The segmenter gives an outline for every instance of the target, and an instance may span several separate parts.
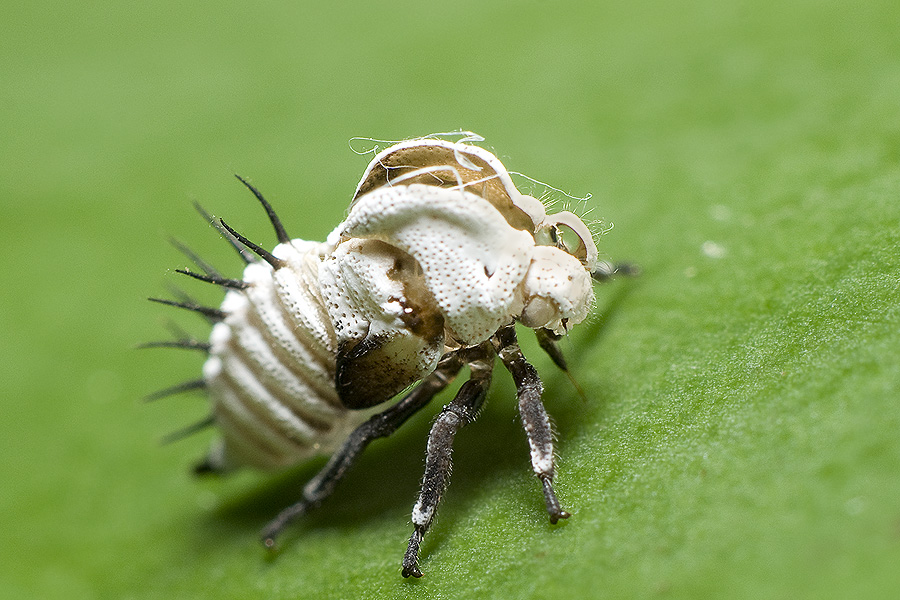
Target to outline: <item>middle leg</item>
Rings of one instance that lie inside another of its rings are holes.
[[[495,353],[489,342],[472,349],[469,359],[471,377],[459,390],[455,398],[445,406],[433,424],[428,439],[425,470],[419,496],[412,513],[414,529],[402,562],[402,577],[422,577],[417,562],[420,544],[433,519],[435,511],[448,482],[451,468],[452,445],[456,432],[462,427],[474,421],[483,403],[490,384]]]

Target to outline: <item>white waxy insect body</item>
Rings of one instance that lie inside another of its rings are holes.
[[[224,472],[242,466],[284,468],[318,454],[333,454],[327,466],[304,489],[304,498],[277,517],[263,532],[268,545],[288,522],[324,500],[370,440],[388,435],[444,388],[464,365],[470,365],[471,376],[436,420],[429,437],[422,489],[413,512],[414,531],[403,564],[403,576],[418,575],[417,550],[447,482],[453,437],[458,429],[474,419],[484,399],[497,355],[516,381],[520,413],[528,439],[534,473],[541,479],[551,521],[567,517],[553,493],[554,451],[549,419],[542,405],[540,379],[519,350],[513,326],[516,322],[537,330],[541,344],[561,367],[565,367],[553,341],[588,316],[593,300],[592,277],[608,278],[615,270],[597,262],[597,250],[587,226],[571,212],[547,215],[542,203],[519,192],[497,157],[478,147],[434,139],[419,139],[397,144],[376,155],[362,177],[346,219],[321,243],[289,239],[267,201],[249,184],[268,212],[281,242],[270,255],[223,223],[229,234],[265,259],[248,264],[240,281],[224,281],[215,273],[195,277],[230,286],[220,310],[202,309],[221,318],[213,329],[203,376],[212,403],[212,420],[222,433],[202,465],[204,471]],[[379,407],[416,382],[420,385],[386,409]]]

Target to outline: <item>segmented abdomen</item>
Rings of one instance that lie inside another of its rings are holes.
[[[334,386],[336,346],[334,330],[324,306],[318,283],[318,265],[324,244],[296,240],[278,246],[273,253],[288,263],[277,271],[265,262],[250,263],[245,269],[243,279],[248,284],[245,289],[228,291],[221,307],[226,317],[214,326],[210,340],[210,356],[204,366],[203,373],[210,395],[214,417],[223,434],[222,444],[212,451],[207,460],[211,468],[218,471],[246,465],[262,468],[278,468],[292,465],[317,454],[329,453],[369,414],[346,410],[341,404]]]

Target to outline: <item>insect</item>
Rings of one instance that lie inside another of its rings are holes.
[[[223,473],[245,466],[277,470],[325,453],[332,458],[304,487],[300,499],[277,515],[262,531],[262,542],[270,548],[288,524],[325,501],[370,441],[390,435],[468,367],[468,378],[435,418],[428,437],[424,476],[412,513],[413,532],[402,560],[402,575],[419,577],[418,552],[448,481],[454,436],[460,428],[474,421],[486,397],[497,357],[516,383],[519,413],[551,523],[569,517],[554,494],[554,446],[550,421],[543,405],[541,380],[518,346],[515,323],[535,330],[540,345],[560,368],[567,369],[556,342],[589,314],[593,300],[592,279],[602,281],[631,269],[601,261],[587,224],[570,211],[548,214],[539,200],[519,192],[499,158],[477,146],[428,137],[395,144],[375,155],[358,184],[345,220],[322,242],[292,239],[261,192],[239,177],[266,210],[279,243],[271,252],[250,241],[221,219],[212,222],[247,262],[241,279],[229,279],[178,243],[200,271],[181,269],[179,273],[226,288],[220,308],[203,307],[192,301],[153,300],[198,312],[214,323],[208,343],[186,338],[148,344],[207,351],[202,378],[161,391],[154,398],[198,387],[208,390],[212,415],[182,434],[215,424],[221,434],[195,471]]]

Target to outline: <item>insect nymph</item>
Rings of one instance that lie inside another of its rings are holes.
[[[454,434],[475,418],[485,398],[497,357],[516,383],[519,412],[551,522],[568,517],[554,493],[554,447],[550,422],[541,400],[542,385],[535,369],[524,357],[517,342],[515,323],[535,330],[540,344],[560,367],[566,368],[555,342],[588,315],[593,301],[592,279],[607,280],[617,269],[599,258],[587,225],[570,211],[548,215],[541,201],[518,192],[500,160],[480,147],[430,138],[401,142],[377,154],[361,178],[346,218],[323,243],[291,239],[268,203],[247,183],[269,214],[280,243],[270,253],[242,236],[220,219],[216,225],[248,261],[241,280],[227,279],[186,250],[203,273],[180,271],[228,289],[220,309],[209,309],[190,302],[161,301],[201,312],[215,322],[208,344],[187,339],[154,344],[198,348],[208,351],[202,379],[169,389],[207,388],[213,414],[204,424],[217,425],[221,435],[196,470],[222,473],[244,466],[277,470],[322,454],[330,454],[331,460],[304,488],[300,500],[277,515],[262,531],[263,542],[270,547],[287,524],[323,502],[370,441],[391,434],[449,384],[465,366],[470,376],[436,418],[428,436],[424,477],[412,514],[414,529],[402,561],[402,576],[422,576],[417,561],[420,544],[448,482]],[[386,404],[414,384],[418,384],[393,403]]]

